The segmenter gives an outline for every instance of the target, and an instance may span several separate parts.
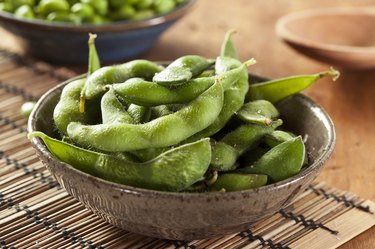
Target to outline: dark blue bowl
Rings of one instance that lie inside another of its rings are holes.
[[[0,25],[5,29],[14,34],[20,41],[26,52],[32,56],[51,62],[55,63],[83,65],[88,63],[88,33],[94,33],[98,35],[95,43],[100,55],[101,62],[107,64],[132,59],[151,48],[162,33],[188,12],[196,1],[190,0],[184,3],[171,12],[148,19],[139,21],[121,21],[103,25],[92,25],[88,24],[80,25],[75,25],[64,23],[53,23],[40,20],[31,20],[16,18],[12,14],[0,11]]]

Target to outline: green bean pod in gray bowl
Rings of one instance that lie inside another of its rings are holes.
[[[40,98],[30,116],[28,124],[29,138],[39,157],[47,168],[66,191],[95,213],[110,223],[129,231],[159,238],[181,240],[194,240],[239,232],[247,229],[256,222],[272,215],[287,206],[301,194],[317,176],[333,151],[335,143],[334,125],[326,112],[314,101],[298,92],[309,86],[323,76],[338,77],[338,72],[332,69],[321,73],[295,76],[272,80],[264,79],[248,73],[247,67],[255,61],[239,62],[230,37],[233,32],[227,32],[219,58],[212,59],[194,55],[186,55],[166,64],[142,60],[136,60],[108,67],[91,66],[88,74],[71,79],[51,89]],[[95,65],[95,57],[90,65]]]

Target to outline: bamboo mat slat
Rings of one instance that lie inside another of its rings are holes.
[[[224,248],[228,249],[241,248],[255,249],[262,248],[301,248],[305,249],[336,248],[359,234],[375,225],[375,204],[352,193],[336,189],[323,183],[314,183],[290,205],[271,217],[257,223],[249,230],[227,236],[187,242],[183,241],[173,241],[151,238],[119,229],[105,222],[91,212],[64,191],[36,157],[35,153],[26,137],[26,119],[21,116],[19,112],[21,106],[25,101],[38,99],[45,91],[60,82],[73,76],[74,73],[62,67],[54,67],[45,63],[23,58],[0,48],[0,248],[91,248],[153,248]]]

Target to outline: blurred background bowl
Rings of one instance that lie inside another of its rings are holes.
[[[375,68],[375,35],[374,31],[375,23],[375,7],[362,7],[360,8],[334,8],[306,10],[289,14],[279,19],[276,25],[276,31],[283,41],[298,52],[314,59],[343,69],[356,70],[363,70]]]
[[[0,11],[0,25],[6,30],[15,35],[27,54],[49,62],[63,64],[87,65],[88,61],[88,33],[96,33],[98,37],[95,42],[97,49],[100,53],[101,62],[107,64],[132,59],[149,50],[154,44],[162,33],[168,29],[191,10],[196,0],[187,0],[172,11],[166,14],[154,16],[153,18],[137,21],[117,21],[112,23],[100,25],[87,24],[75,25],[68,23],[47,22],[47,21],[35,19],[32,20],[17,18],[12,14],[6,12]]]
[[[65,190],[95,213],[110,223],[129,231],[149,236],[168,239],[189,240],[200,239],[243,231],[259,220],[270,216],[287,206],[305,190],[312,181],[316,178],[334,149],[335,141],[335,135],[334,126],[330,118],[322,108],[304,95],[298,94],[279,103],[278,107],[286,129],[305,137],[306,150],[309,156],[309,166],[304,168],[296,175],[285,180],[259,188],[241,191],[224,193],[179,193],[158,191],[139,188],[113,183],[85,173],[53,157],[39,138],[33,138],[31,142],[42,162]],[[57,132],[53,124],[53,111],[60,97],[63,88],[70,80],[53,88],[40,98],[29,119],[28,126],[28,132],[41,131],[52,137],[58,137]],[[255,77],[249,77],[253,80],[260,80]]]

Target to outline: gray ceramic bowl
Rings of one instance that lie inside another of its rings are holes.
[[[310,165],[295,176],[281,182],[251,190],[225,193],[175,193],[149,190],[116,184],[92,176],[77,170],[71,166],[58,160],[53,157],[39,138],[33,138],[32,143],[39,157],[61,185],[73,196],[87,207],[110,223],[114,225],[136,233],[160,238],[184,240],[190,240],[210,237],[238,232],[249,228],[253,223],[271,215],[292,202],[316,177],[333,150],[335,142],[335,133],[333,124],[326,112],[318,105],[304,95],[299,94],[287,99],[278,105],[280,111],[286,127],[295,133],[307,136],[306,145],[310,161]],[[52,120],[53,110],[60,96],[62,89],[69,81],[53,88],[41,97],[31,115],[28,124],[28,131],[42,131],[51,136],[56,136]]]
[[[87,65],[88,61],[88,32],[97,34],[96,45],[97,49],[100,53],[101,62],[106,63],[111,63],[128,60],[134,58],[150,49],[162,33],[170,27],[191,10],[196,0],[188,0],[171,12],[148,19],[139,21],[120,21],[108,24],[100,25],[74,25],[62,23],[53,23],[40,20],[31,20],[16,18],[12,14],[0,11],[0,25],[5,29],[14,34],[18,39],[27,52],[31,55],[50,62],[68,64]]]

